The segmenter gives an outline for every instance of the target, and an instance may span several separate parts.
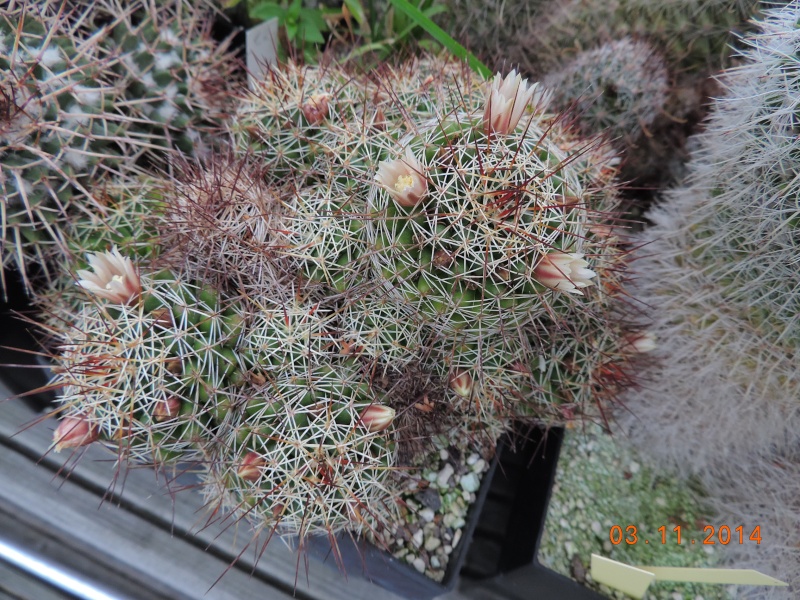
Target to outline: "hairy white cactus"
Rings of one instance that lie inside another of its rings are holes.
[[[643,386],[625,401],[630,415],[622,417],[634,443],[666,465],[702,474],[711,496],[741,493],[744,480],[750,497],[755,494],[772,520],[787,513],[779,494],[766,493],[745,474],[761,461],[784,461],[783,457],[794,456],[800,437],[800,373],[797,368],[797,354],[800,343],[800,278],[797,267],[800,238],[798,234],[798,111],[800,107],[800,32],[797,28],[800,4],[793,2],[767,12],[759,32],[746,38],[747,49],[741,52],[742,65],[723,74],[725,96],[715,101],[706,130],[697,137],[698,149],[689,164],[689,177],[683,185],[667,193],[648,217],[655,223],[640,238],[635,295],[652,308],[652,330],[659,343],[649,356],[654,363],[642,373]],[[758,550],[772,561],[769,573],[798,585],[797,552],[784,549],[775,539]],[[790,483],[794,466],[790,460],[780,486]],[[742,507],[744,494],[734,501]]]

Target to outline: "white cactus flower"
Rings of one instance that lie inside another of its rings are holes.
[[[588,263],[583,258],[583,254],[575,253],[551,252],[543,257],[534,270],[534,276],[541,284],[558,291],[583,295],[581,289],[595,283],[589,280],[597,274],[588,268]]]
[[[376,175],[376,181],[385,189],[399,205],[406,207],[413,207],[427,194],[427,182],[422,165],[407,146],[404,158],[382,161]]]
[[[504,79],[497,73],[489,89],[486,101],[483,121],[486,132],[504,135],[513,131],[519,122],[525,109],[530,103],[536,90],[537,84],[528,85],[527,79],[523,80],[516,70],[512,70]]]
[[[83,270],[78,270],[77,275],[81,278],[77,283],[92,294],[116,303],[124,305],[134,302],[139,296],[141,292],[141,283],[139,275],[131,259],[120,254],[115,246],[111,251],[87,255],[87,260],[93,271]]]

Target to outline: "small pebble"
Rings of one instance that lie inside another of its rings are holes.
[[[468,466],[472,466],[476,464],[480,459],[481,461],[480,457],[477,453],[473,453],[468,457],[466,462]]]
[[[439,452],[440,460],[444,461],[448,460],[449,456],[449,454],[447,450],[442,448]]]
[[[429,508],[425,508],[419,512],[419,517],[428,524],[433,521],[435,515],[434,511]]]
[[[414,545],[414,546],[418,548],[422,546],[423,540],[423,535],[424,537],[423,531],[420,529],[414,533],[411,540]]]
[[[479,474],[483,472],[485,468],[486,464],[486,462],[482,459],[477,460],[472,466],[472,471]]]
[[[460,484],[462,489],[468,492],[475,492],[479,489],[480,485],[480,480],[475,473],[470,473],[461,477]]]
[[[416,494],[416,498],[425,506],[434,511],[438,511],[442,504],[442,500],[438,491],[433,488],[427,488],[427,489]]]
[[[594,533],[599,536],[601,534],[602,530],[601,524],[597,521],[593,521],[591,524],[591,528]]]
[[[431,568],[432,567],[437,569],[440,568],[440,562],[438,557],[434,556],[430,559]]]
[[[453,549],[452,545],[446,544],[443,547],[445,554],[448,555],[452,553]]]
[[[634,474],[638,473],[641,467],[639,463],[632,461],[629,466],[629,471]]]
[[[425,542],[424,548],[428,551],[432,552],[438,548],[442,543],[440,539],[436,537],[429,537]]]
[[[671,599],[674,600],[683,600],[683,596],[681,593],[675,592],[673,594],[672,592]]]
[[[449,478],[454,474],[454,470],[453,466],[448,463],[440,470],[438,474],[436,479],[437,483],[440,489],[448,487]]]
[[[452,546],[455,547],[457,546],[462,536],[462,530],[460,529],[455,532],[453,539]]]
[[[417,571],[421,573],[424,573],[426,565],[425,564],[425,560],[420,557],[415,559],[412,563],[412,564]]]

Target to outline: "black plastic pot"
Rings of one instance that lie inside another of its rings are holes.
[[[363,540],[354,540],[347,534],[337,535],[336,542],[341,559],[341,568],[349,576],[360,576],[402,597],[415,600],[429,600],[446,593],[455,588],[470,547],[473,535],[483,512],[488,493],[497,468],[502,447],[498,447],[498,451],[484,475],[475,501],[469,509],[459,544],[452,550],[443,581],[436,582],[418,571],[405,561],[396,559],[386,551],[382,550]],[[309,553],[335,566],[330,539],[323,537],[313,537],[307,542]]]
[[[464,577],[475,581],[476,586],[490,591],[495,596],[510,600],[535,598],[567,600],[604,600],[602,596],[578,583],[541,565],[536,558],[545,524],[552,489],[555,479],[564,432],[562,428],[544,428],[528,426],[518,431],[516,451],[512,451],[510,444],[505,446],[489,490],[462,573]]]
[[[49,376],[46,362],[41,355],[42,348],[37,340],[36,326],[25,320],[34,318],[34,314],[18,273],[8,269],[4,273],[6,286],[4,298],[0,296],[0,365],[0,377],[11,391],[19,396],[37,412],[44,410],[55,398],[54,394],[45,392],[31,393],[31,391],[41,388],[47,384]]]

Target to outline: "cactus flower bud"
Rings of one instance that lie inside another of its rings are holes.
[[[59,423],[54,433],[53,439],[55,452],[59,452],[63,449],[68,448],[75,448],[90,444],[98,439],[99,433],[95,424],[91,423],[84,412],[64,417]]]
[[[387,406],[376,404],[372,404],[362,411],[360,417],[362,422],[370,432],[378,432],[386,430],[391,424],[395,416],[395,410]]]
[[[465,398],[469,398],[471,394],[473,385],[473,379],[469,372],[465,370],[456,370],[450,377],[449,383],[450,387],[457,395]]]
[[[310,96],[306,102],[302,105],[301,110],[308,123],[314,125],[321,123],[328,115],[329,111],[328,96],[323,94]]]
[[[87,260],[94,271],[78,270],[77,274],[80,279],[77,284],[95,295],[118,304],[126,305],[135,302],[141,293],[141,283],[139,275],[131,259],[120,254],[115,246],[111,251],[87,255]]]
[[[256,481],[260,478],[262,471],[262,467],[266,466],[266,461],[264,459],[259,453],[251,451],[243,459],[237,471],[237,475],[241,478],[248,481]]]
[[[487,95],[483,120],[485,132],[504,135],[513,131],[519,122],[525,109],[532,100],[537,84],[528,85],[527,79],[523,80],[516,70],[512,70],[505,79],[497,72]]]
[[[597,274],[588,268],[588,264],[583,258],[583,254],[573,253],[551,252],[543,257],[534,270],[533,275],[541,284],[553,289],[574,294],[584,294],[579,288],[584,288],[594,283],[589,280]]]
[[[384,160],[380,165],[375,180],[387,191],[398,204],[404,207],[413,207],[427,194],[427,182],[422,165],[413,155],[410,148],[406,148],[404,159]]]
[[[624,349],[630,352],[641,353],[645,353],[650,352],[656,348],[656,340],[654,334],[650,332],[641,332],[643,333],[632,334],[625,337],[625,341],[626,343]]]
[[[175,418],[179,415],[181,407],[181,402],[179,398],[175,396],[171,396],[164,401],[157,402],[153,410],[153,417],[155,421],[160,422]]]

